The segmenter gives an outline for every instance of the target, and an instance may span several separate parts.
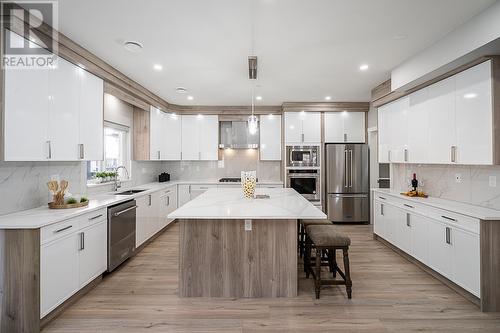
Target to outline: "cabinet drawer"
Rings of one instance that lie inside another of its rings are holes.
[[[108,209],[104,208],[98,210],[91,213],[86,214],[79,217],[80,219],[80,228],[84,228],[107,220],[107,210]]]
[[[474,233],[479,234],[479,220],[477,219],[447,211],[434,208],[428,208],[426,212],[429,216],[439,221],[450,224],[457,227]]]
[[[41,245],[60,238],[72,233],[76,232],[80,227],[79,225],[81,217],[74,218],[59,222],[42,228],[41,231]]]

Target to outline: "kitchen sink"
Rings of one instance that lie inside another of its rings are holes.
[[[134,190],[129,190],[117,193],[115,194],[118,195],[131,195],[145,191],[147,190],[143,189],[136,189]]]

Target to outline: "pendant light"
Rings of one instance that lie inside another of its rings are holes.
[[[254,80],[258,79],[257,78],[257,58],[254,54],[255,38],[255,25],[254,27],[255,12],[254,14],[255,9],[252,5],[251,22],[251,48],[252,54],[248,58],[248,72],[249,78],[252,83],[252,90],[251,109],[252,113],[248,120],[248,130],[250,135],[255,135],[258,130],[258,119],[254,113],[255,104],[254,106],[255,98],[254,93],[255,87]]]
[[[251,135],[255,135],[257,133],[258,129],[258,120],[257,116],[254,115],[254,86],[252,83],[252,94],[251,109],[252,113],[250,117],[248,119],[248,128],[249,132]]]

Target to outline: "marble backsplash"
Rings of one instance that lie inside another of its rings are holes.
[[[165,162],[163,166],[166,172],[170,173],[172,179],[193,180],[197,180],[218,179],[226,177],[240,177],[241,171],[256,170],[258,179],[262,181],[281,181],[281,161],[260,161],[258,155],[258,150],[250,149],[228,149],[219,151],[219,161],[179,161]]]
[[[495,209],[500,210],[500,166],[472,166],[450,165],[428,165],[406,164],[392,164],[391,173],[391,188],[398,191],[404,191],[410,188],[410,179],[415,172],[421,188],[430,195],[435,197],[473,204]],[[490,187],[490,176],[496,177],[498,182],[497,187]],[[458,175],[461,180],[460,182],[455,181]]]
[[[110,192],[113,186],[109,185],[87,188],[86,179],[86,162],[6,162],[0,161],[0,215],[7,214],[12,212],[34,208],[44,205],[51,199],[47,187],[46,183],[56,175],[61,179],[68,180],[69,184],[68,192],[74,194],[90,195],[99,193]],[[156,162],[137,162],[133,161],[131,169],[132,175],[132,181],[123,184],[127,186],[135,186],[155,181],[158,175],[163,169],[162,163]]]

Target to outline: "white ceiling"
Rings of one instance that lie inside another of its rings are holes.
[[[333,101],[368,101],[371,88],[389,78],[392,69],[403,61],[436,41],[492,4],[494,0],[244,0],[65,0],[59,2],[59,29],[68,36],[147,88],[171,103],[185,105],[249,105],[251,100],[251,83],[248,79],[247,56],[252,53],[252,21],[254,26],[255,45],[253,53],[258,56],[258,77],[256,93],[264,98],[256,104],[278,105],[284,102],[300,101],[309,102],[324,101],[324,96],[331,96]],[[121,44],[126,40],[137,40],[145,46],[138,55],[125,50]],[[188,88],[188,94],[182,95],[175,92],[177,86]],[[160,72],[153,70],[153,64],[161,64],[164,68]],[[362,73],[359,66],[365,63],[371,67]],[[194,95],[194,101],[187,101],[187,95]]]

